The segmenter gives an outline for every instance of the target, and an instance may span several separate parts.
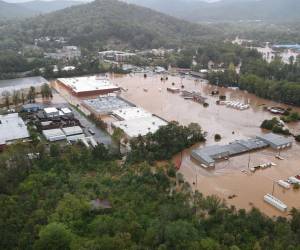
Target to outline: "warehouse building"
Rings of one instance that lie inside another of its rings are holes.
[[[120,97],[115,95],[107,95],[103,96],[99,96],[98,98],[83,100],[82,105],[86,108],[92,113],[97,116],[113,114],[111,113],[115,110],[127,108],[135,106],[134,105]]]
[[[55,129],[43,130],[42,132],[46,139],[51,142],[56,141],[64,140],[70,137],[77,137],[78,139],[84,137],[83,131],[81,127],[77,126],[72,126],[74,127],[67,127],[60,129],[61,128]]]
[[[265,142],[269,145],[274,149],[281,150],[279,149],[284,149],[292,146],[293,142],[294,141],[290,138],[285,137],[271,133],[263,135],[260,136],[257,136],[257,138]]]
[[[64,133],[61,129],[51,129],[49,130],[43,130],[42,133],[47,140],[51,142],[59,141],[67,139],[66,138],[66,137]]]
[[[0,115],[0,147],[2,147],[13,142],[13,141],[18,140],[29,138],[29,133],[25,124],[22,118],[16,113],[11,113],[13,114],[4,115]]]
[[[67,89],[72,95],[79,97],[87,97],[99,95],[103,95],[111,93],[118,91],[120,91],[120,88],[112,84],[107,78],[96,76],[87,76],[89,77],[67,78],[59,78],[56,82]]]
[[[67,136],[82,135],[83,133],[83,131],[81,127],[77,126],[72,126],[74,127],[68,127],[62,128],[63,133]]]
[[[197,150],[193,150],[191,156],[192,158],[208,167],[214,167],[216,162],[216,161],[229,158],[230,157],[249,152],[256,150],[265,148],[269,146],[269,144],[259,139],[249,139],[247,140],[239,140],[226,145],[216,145],[207,147]]]
[[[43,130],[43,134],[48,141],[52,142],[66,140],[70,143],[75,143],[79,141],[81,142],[88,148],[91,146],[95,148],[98,144],[92,136],[88,137],[86,137],[82,128],[78,126],[75,126],[71,127],[66,127],[61,129],[57,129]]]

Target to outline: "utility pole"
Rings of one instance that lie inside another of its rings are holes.
[[[250,165],[251,157],[251,152],[249,151],[248,164],[248,171],[250,169]]]
[[[275,185],[275,181],[273,179],[273,184],[272,193],[272,197],[274,195]]]

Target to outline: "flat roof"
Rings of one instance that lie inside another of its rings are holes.
[[[109,96],[100,96],[97,98],[84,100],[83,103],[84,104],[98,114],[106,114],[110,113],[114,110],[126,108],[135,106],[133,105],[127,101],[117,96],[113,96],[107,95]]]
[[[111,111],[113,112],[111,113],[119,119],[124,120],[128,120],[135,119],[143,117],[151,117],[152,115],[152,114],[141,108],[135,107],[131,107],[127,108],[124,108]]]
[[[11,113],[13,114],[4,115],[0,115],[0,141],[3,145],[6,142],[20,139],[24,139],[29,137],[29,133],[25,124],[22,118],[16,113]]]
[[[103,77],[95,76],[90,76],[86,77],[68,78],[59,78],[58,80],[62,83],[70,88],[75,92],[77,93],[84,92],[102,90],[106,90],[113,89],[118,90],[119,88],[110,82],[107,78]]]
[[[44,108],[44,112],[48,114],[51,113],[49,114],[53,113],[57,113],[58,111],[58,109],[54,107],[47,107],[49,108]]]
[[[48,138],[61,136],[65,136],[65,135],[61,129],[51,129],[47,130],[43,130],[42,132],[44,135],[44,136]]]
[[[68,108],[61,108],[61,111],[65,114],[69,114],[73,112]]]
[[[282,146],[284,145],[291,144],[293,141],[293,139],[282,136],[272,133],[268,133],[268,134],[257,136],[257,138],[263,140],[268,143],[271,144],[278,146]]]
[[[244,153],[254,150],[261,149],[266,147],[270,145],[259,139],[249,139],[247,140],[238,140],[233,142],[226,145],[216,145],[205,147],[201,149],[192,151],[192,156],[197,159],[199,158],[206,162],[207,163],[214,163],[217,159],[225,157],[233,156]]]
[[[82,134],[83,132],[82,128],[78,126],[74,126],[72,127],[68,127],[62,128],[62,130],[67,136],[72,135],[78,134]]]
[[[40,76],[35,76],[37,77],[31,77],[12,79],[4,80],[0,80],[0,94],[1,94],[6,91],[13,92],[11,91],[18,90],[27,89],[31,87],[31,86],[36,87],[38,87],[46,83],[47,84],[49,84],[49,82],[44,78]]]
[[[162,126],[168,125],[167,124],[167,122],[163,120],[156,116],[149,116],[147,117],[142,117],[125,121],[121,121],[113,122],[113,126],[117,127],[121,129],[131,138],[139,136],[139,135],[144,136],[149,133],[149,132],[154,133]]]

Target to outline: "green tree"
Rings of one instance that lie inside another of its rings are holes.
[[[4,98],[4,102],[7,109],[9,109],[10,105],[10,99],[11,93],[8,91],[6,91],[2,93],[2,95]]]
[[[52,92],[52,91],[49,85],[45,83],[41,88],[41,92],[42,98],[44,98],[48,99],[53,97]]]
[[[125,135],[123,130],[119,128],[116,128],[113,133],[112,138],[114,139],[118,146],[118,152],[121,156],[121,141],[123,137],[124,139],[124,135]]]
[[[34,249],[39,250],[46,250],[44,249],[53,250],[67,250],[71,249],[71,244],[73,239],[73,235],[72,234],[63,224],[57,223],[52,223],[42,228],[39,234],[39,238],[34,245]]]
[[[14,105],[17,106],[19,104],[20,100],[20,92],[18,91],[14,91],[13,93],[13,97],[12,97]]]
[[[28,95],[27,97],[30,103],[35,103],[36,93],[35,87],[31,86],[29,90]]]

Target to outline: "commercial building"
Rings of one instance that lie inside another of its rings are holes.
[[[115,95],[107,95],[105,96],[100,96],[97,98],[91,99],[87,99],[82,102],[82,105],[86,108],[92,113],[97,116],[106,115],[107,115],[112,113],[112,111],[126,108],[133,107],[134,105],[120,97]]]
[[[121,121],[113,122],[112,125],[113,128],[118,128],[122,129],[127,136],[129,138],[133,138],[139,136],[139,135],[144,136],[149,133],[153,133],[157,131],[161,126],[163,126],[167,125],[167,122],[156,116],[152,115],[151,116],[141,117],[133,119]]]
[[[5,80],[1,80],[0,83],[0,104],[4,99],[5,93],[9,93],[11,97],[14,91],[18,91],[23,94],[26,95],[28,94],[30,87],[34,87],[36,92],[39,93],[41,89],[41,87],[45,84],[49,84],[49,82],[44,78],[39,76],[37,77],[30,77],[14,79]]]
[[[25,124],[22,118],[16,113],[11,113],[13,114],[4,115],[0,115],[0,145],[5,145],[10,143],[16,140],[19,140],[29,138],[29,133]]]
[[[120,88],[112,84],[107,78],[96,76],[87,76],[89,77],[67,78],[61,78],[57,79],[57,83],[61,85],[67,89],[71,94],[76,96],[79,97],[87,97],[99,95],[103,95],[111,93],[118,91],[120,91]]]
[[[274,149],[281,150],[279,149],[284,149],[292,146],[293,142],[293,139],[285,137],[271,133],[263,135],[260,136],[257,136],[257,138],[263,141],[269,145]]]
[[[152,117],[152,114],[148,112],[141,108],[135,107],[128,107],[130,108],[126,108],[114,110],[112,111],[112,115],[116,117],[117,119],[121,121],[128,120],[137,119],[139,118]]]

